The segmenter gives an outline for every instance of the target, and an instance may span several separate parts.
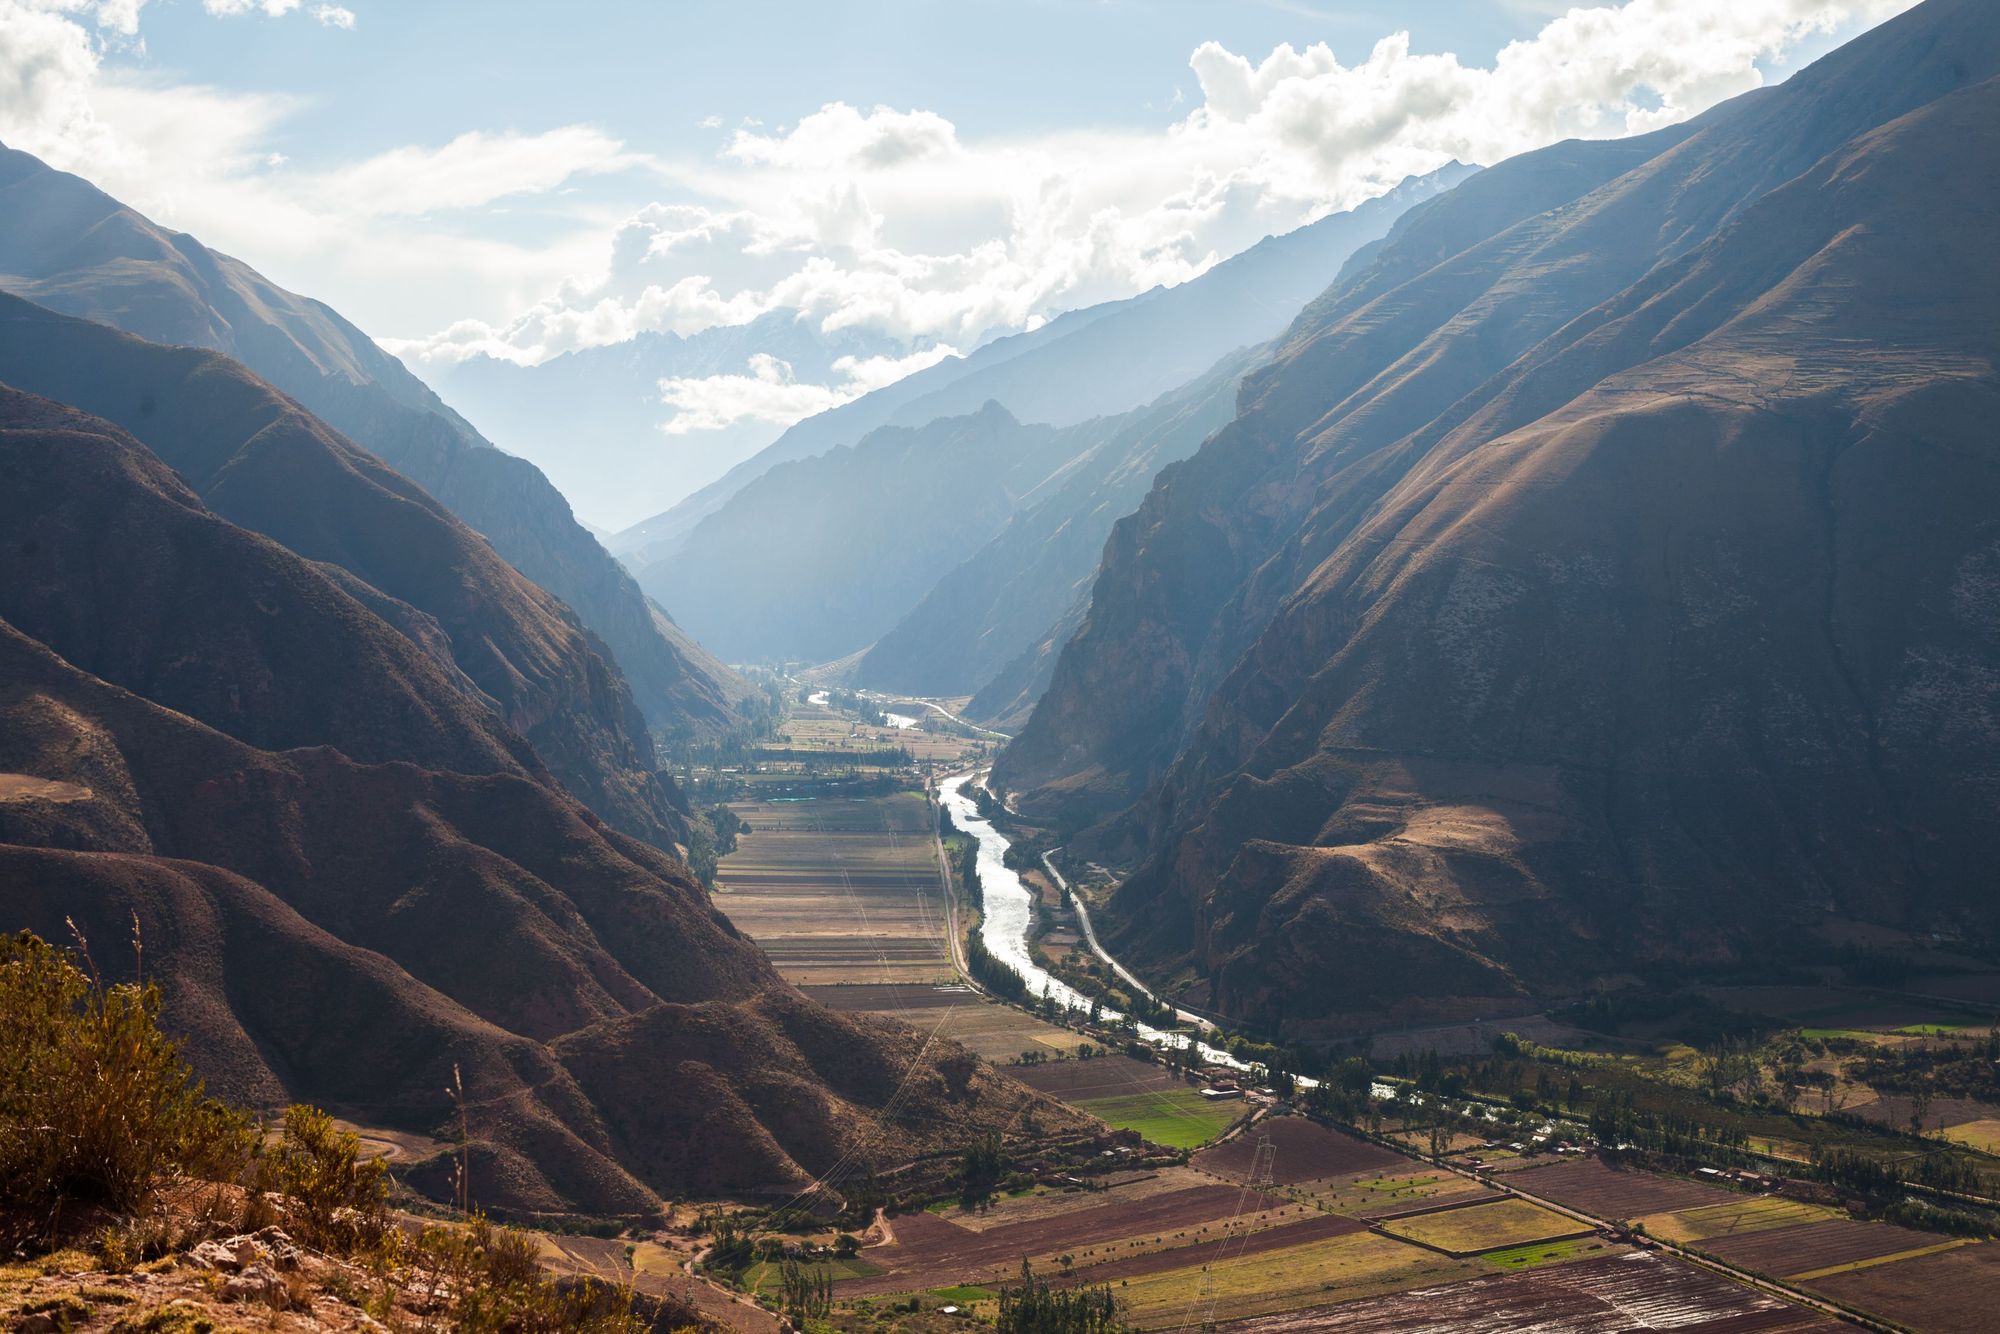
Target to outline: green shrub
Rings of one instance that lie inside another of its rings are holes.
[[[259,1164],[258,1188],[280,1194],[287,1202],[286,1224],[308,1244],[325,1250],[349,1253],[376,1245],[388,1226],[388,1180],[386,1163],[380,1159],[362,1161],[358,1136],[337,1126],[330,1114],[300,1103],[287,1109],[282,1142]]]
[[[128,1216],[149,1213],[161,1185],[176,1178],[235,1180],[247,1162],[253,1141],[247,1118],[206,1094],[158,1023],[160,996],[156,987],[143,983],[109,986],[79,957],[24,933],[0,940],[0,1217],[11,1221],[11,1245],[53,1232],[65,1203],[95,1204]]]

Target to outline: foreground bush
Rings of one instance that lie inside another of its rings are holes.
[[[24,933],[0,940],[0,1240],[12,1245],[55,1233],[65,1206],[96,1206],[127,1217],[147,1215],[163,1186],[177,1180],[234,1181],[241,1175],[255,1143],[247,1117],[205,1094],[172,1041],[157,1028],[160,991],[148,984],[108,986],[73,955]]]

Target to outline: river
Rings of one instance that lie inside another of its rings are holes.
[[[1016,872],[1005,865],[1004,858],[1010,841],[982,816],[966,790],[976,775],[967,773],[943,780],[939,798],[957,828],[974,838],[978,846],[977,869],[982,892],[983,914],[979,935],[989,954],[1024,977],[1031,996],[1047,996],[1066,1009],[1088,1012],[1091,1000],[1039,966],[1028,951],[1028,936],[1032,927],[1033,897]],[[1206,1063],[1246,1071],[1251,1067],[1233,1055],[1183,1033],[1164,1031],[1140,1022],[1136,1029],[1140,1040],[1157,1048],[1183,1050],[1192,1047]],[[1099,1010],[1106,1022],[1121,1022],[1126,1016],[1106,1007]],[[1300,1077],[1299,1086],[1311,1088],[1318,1082]]]

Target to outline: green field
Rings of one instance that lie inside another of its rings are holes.
[[[1170,1148],[1196,1148],[1214,1139],[1232,1124],[1244,1110],[1242,1102],[1209,1102],[1195,1089],[1177,1088],[1078,1101],[1072,1103],[1116,1129],[1132,1129],[1152,1142]]]
[[[1539,1242],[1485,1254],[1480,1257],[1482,1262],[1509,1271],[1531,1268],[1577,1258],[1582,1255],[1604,1251],[1604,1243],[1593,1236],[1550,1242]]]

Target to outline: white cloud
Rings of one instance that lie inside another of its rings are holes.
[[[482,206],[514,194],[546,192],[576,176],[621,169],[636,162],[619,141],[587,126],[571,126],[535,135],[466,133],[438,148],[415,146],[394,149],[315,178],[310,187],[328,208],[371,215],[412,215]]]
[[[203,0],[203,7],[211,15],[227,17],[255,13],[261,13],[270,17],[279,17],[296,10],[300,7],[301,0]]]
[[[1565,10],[1482,65],[1416,49],[1399,33],[1341,58],[1324,43],[1251,57],[1209,42],[1191,53],[1195,105],[1157,130],[1083,128],[1024,137],[967,137],[937,111],[831,103],[787,126],[742,118],[710,158],[662,162],[587,124],[527,133],[472,132],[330,165],[285,160],[277,134],[299,108],[288,97],[166,83],[99,66],[115,42],[136,43],[142,0],[0,0],[0,135],[292,283],[325,292],[384,332],[430,334],[393,343],[418,360],[454,361],[480,352],[524,363],[653,331],[687,334],[789,308],[829,331],[869,330],[919,355],[1037,324],[1059,311],[1186,280],[1258,239],[1358,202],[1451,159],[1487,162],[1567,136],[1627,134],[1688,115],[1761,82],[1761,71],[1813,35],[1906,8],[1913,0],[1640,0]],[[728,416],[721,394],[774,411],[860,382],[809,385],[753,369],[683,393],[690,413]],[[211,14],[303,14],[343,27],[350,11],[309,0],[202,0]],[[606,204],[619,172],[642,183],[644,208]],[[497,226],[498,211],[533,207],[535,228]],[[594,178],[596,203],[568,202],[561,192]]]
[[[329,4],[321,4],[314,7],[311,12],[313,17],[324,26],[347,30],[353,29],[356,23],[356,15],[352,10],[339,5]]]
[[[1627,0],[1627,4],[1567,9],[1483,66],[1413,50],[1407,34],[1389,34],[1351,64],[1326,45],[1281,46],[1257,61],[1208,42],[1189,58],[1201,95],[1187,115],[1157,132],[1080,130],[1021,139],[963,140],[951,122],[931,111],[829,104],[787,127],[744,121],[713,161],[662,169],[684,197],[634,214],[614,231],[605,263],[505,324],[463,324],[406,346],[416,355],[454,359],[480,350],[523,362],[653,329],[683,332],[789,307],[830,330],[868,327],[922,348],[940,340],[968,346],[997,331],[1025,328],[1061,310],[1185,280],[1258,239],[1357,203],[1453,160],[1488,163],[1568,136],[1620,136],[1679,120],[1762,82],[1760,70],[1811,36],[1906,9],[1914,0]],[[774,401],[799,388],[751,376],[729,390]]]
[[[796,381],[791,365],[767,353],[753,354],[748,360],[748,373],[663,379],[659,384],[661,402],[675,412],[661,427],[664,433],[677,436],[725,429],[737,423],[755,421],[783,427],[831,408],[957,354],[951,346],[941,344],[906,357],[840,357],[832,364],[841,381],[826,385]]]

